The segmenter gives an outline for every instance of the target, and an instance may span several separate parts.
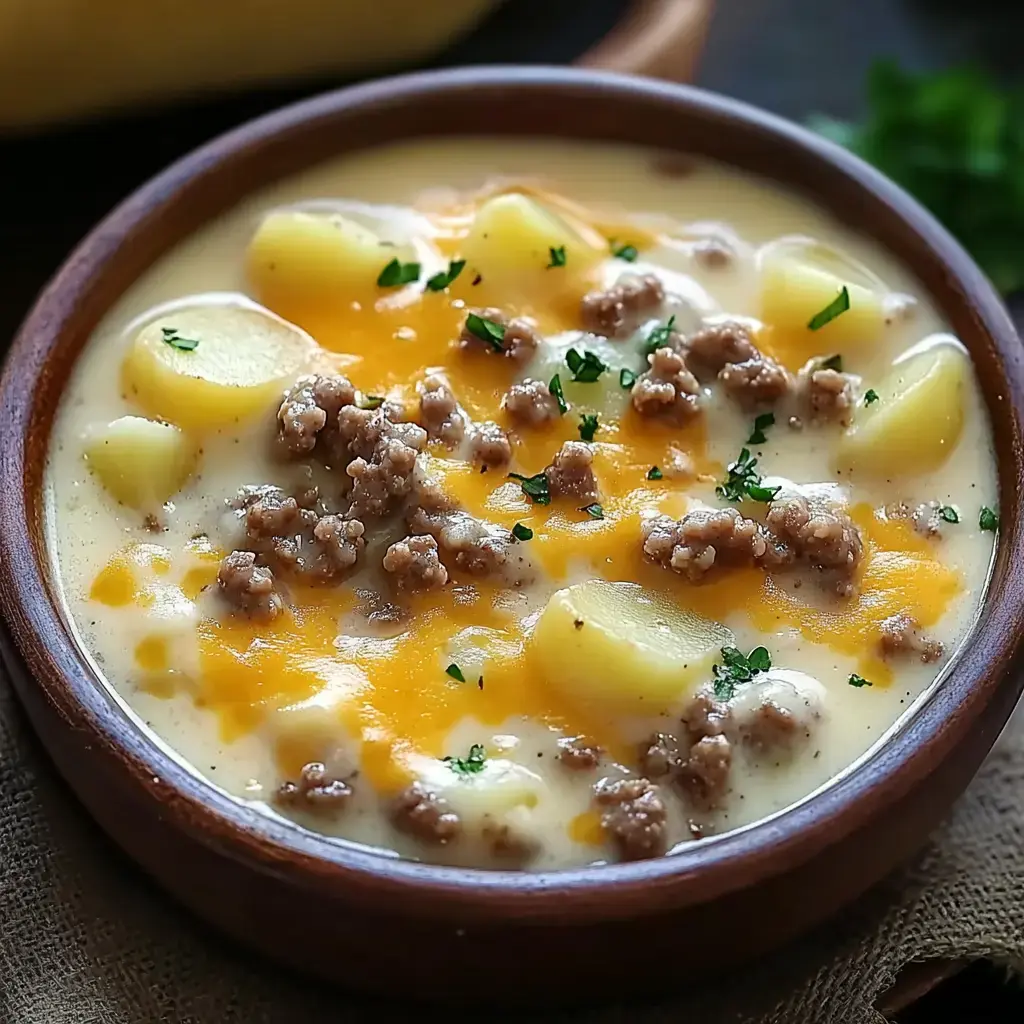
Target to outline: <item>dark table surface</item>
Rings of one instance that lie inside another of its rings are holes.
[[[855,118],[863,109],[863,78],[873,59],[892,56],[910,68],[928,68],[966,61],[982,64],[1007,77],[1024,71],[1020,48],[1024,33],[1024,0],[718,0],[699,81],[703,86],[741,98],[800,121],[814,111]],[[234,124],[292,100],[342,83],[322,80],[299,88],[267,90],[50,131],[36,136],[0,140],[0,194],[6,198],[0,229],[0,337],[6,345],[35,295],[72,246],[115,203],[173,159]],[[629,4],[622,0],[507,0],[506,5],[431,65],[483,63],[568,63],[607,32]],[[1024,996],[1019,988],[1003,985],[1000,972],[981,965],[960,973],[900,1017],[903,1024],[954,1020],[982,1024],[1022,1019]]]

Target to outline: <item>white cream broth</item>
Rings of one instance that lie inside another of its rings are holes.
[[[940,676],[972,625],[985,589],[995,533],[980,526],[981,509],[999,507],[989,426],[967,356],[915,280],[882,251],[796,195],[718,166],[670,167],[656,154],[614,147],[482,139],[405,144],[344,158],[250,196],[162,258],[111,308],[80,357],[55,424],[47,479],[50,540],[65,600],[82,642],[115,692],[154,734],[201,775],[253,808],[391,855],[486,867],[552,868],[655,854],[763,819],[830,782],[882,739]],[[380,395],[420,420],[416,386],[431,368],[442,371],[470,421],[496,420],[511,439],[512,463],[480,472],[468,445],[428,444],[417,457],[416,480],[436,479],[454,505],[491,525],[510,555],[497,577],[466,574],[441,543],[449,582],[426,593],[402,592],[381,565],[387,547],[410,532],[402,518],[421,499],[401,494],[382,517],[366,513],[356,565],[322,586],[301,586],[267,555],[283,601],[275,619],[261,622],[231,604],[216,582],[220,559],[248,542],[228,503],[246,485],[276,484],[290,494],[315,481],[329,510],[346,513],[344,466],[326,465],[320,449],[289,460],[275,442],[282,395],[302,373],[346,373],[361,396]],[[722,551],[700,581],[644,555],[643,517],[733,507],[757,522],[797,494],[853,523],[864,551],[848,573],[819,571],[820,556],[796,547],[794,565],[764,567]],[[619,370],[644,371],[643,338],[673,315],[678,346],[711,324],[741,323],[758,349],[788,368],[789,395],[747,408],[714,372],[702,374],[696,414],[646,416],[633,407]],[[534,504],[506,473],[539,474],[587,413],[599,415],[592,448],[601,520],[582,510],[583,497]],[[580,297],[644,273],[658,276],[666,295],[610,339],[585,333]],[[542,342],[524,361],[455,342],[468,308],[534,317]],[[836,355],[847,373],[852,426],[813,415],[798,371],[807,358]],[[556,591],[597,578],[634,585],[616,606],[564,634],[549,603]],[[515,420],[500,398],[518,380],[558,374],[570,410],[541,427]],[[701,691],[712,698],[722,647],[766,648],[772,668],[717,685],[722,729],[695,730],[691,700]],[[229,393],[231,415],[214,392],[191,391],[188,357],[204,358],[219,343],[228,377],[262,352],[265,360]],[[274,794],[315,761],[352,792],[346,800],[282,803]],[[714,491],[745,447],[775,500],[731,502]],[[419,832],[394,806],[414,780],[459,824]],[[349,218],[325,243],[301,217],[249,244],[269,213],[295,209]],[[732,767],[714,795],[701,788],[697,743],[728,744]],[[901,613],[918,625],[915,650],[882,652],[883,621]],[[639,755],[653,733],[671,734],[682,746],[667,775]],[[559,739],[581,735],[602,748],[597,765],[571,767],[559,757]],[[392,258],[422,264],[419,284],[379,289],[376,276]],[[608,367],[596,383],[571,383],[569,348],[595,353]],[[128,415],[182,427],[138,442],[133,425],[110,441],[106,425]],[[656,786],[640,804],[623,804],[621,791],[596,801],[594,787],[643,777]],[[815,332],[806,324],[846,286],[851,308]],[[467,264],[448,290],[422,292],[422,282],[460,258]],[[895,509],[945,506],[935,535]],[[784,723],[780,742],[747,728],[766,706]],[[405,610],[399,622],[367,621],[371,596]],[[651,597],[669,610],[645,629],[631,610]],[[762,443],[748,443],[756,415],[775,410]],[[523,193],[512,210],[494,216],[493,197]],[[673,474],[671,447],[687,455],[690,473]],[[507,542],[514,523],[533,531],[532,539]],[[639,254],[633,263],[610,254],[631,243]],[[156,340],[144,354],[136,338],[147,329]],[[219,327],[225,306],[243,311]]]

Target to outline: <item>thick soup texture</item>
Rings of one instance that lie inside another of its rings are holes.
[[[481,139],[408,144],[346,158],[248,198],[155,264],[103,320],[79,361],[57,421],[49,467],[50,535],[65,599],[82,642],[124,704],[197,771],[253,808],[391,855],[485,867],[549,868],[650,857],[756,821],[796,802],[848,769],[928,693],[970,628],[985,589],[997,524],[997,489],[988,423],[968,355],[913,279],[881,251],[799,197],[732,171],[631,149]]]

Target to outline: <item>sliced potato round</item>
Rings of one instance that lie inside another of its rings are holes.
[[[885,380],[874,389],[879,397],[869,406],[859,405],[853,423],[839,441],[836,458],[838,468],[888,478],[901,477],[934,470],[944,462],[958,442],[964,422],[964,394],[970,368],[966,354],[956,345],[942,344],[924,350],[894,364]]]
[[[88,465],[108,492],[121,503],[140,510],[152,510],[158,508],[180,488],[195,467],[197,453],[194,445],[179,428],[170,424],[134,416],[124,416],[92,431],[86,440],[84,454]]]
[[[337,213],[315,213],[297,210],[279,210],[266,215],[250,243],[247,256],[248,275],[263,299],[272,305],[334,301],[372,293],[382,269],[393,259],[410,260],[413,256],[412,246],[384,245],[380,237],[367,227]]]
[[[471,269],[480,274],[491,291],[532,295],[539,291],[549,294],[568,288],[607,254],[607,246],[602,238],[583,225],[573,225],[528,196],[518,193],[507,193],[487,200],[477,211],[464,245],[462,254]]]
[[[733,644],[732,632],[723,625],[678,608],[671,601],[636,584],[593,580],[558,591],[551,597],[536,626],[532,641],[534,655],[549,684],[581,702],[603,702],[654,710],[683,697],[694,684],[706,679],[721,648]]]
[[[125,386],[146,412],[196,431],[215,429],[268,410],[288,382],[313,364],[319,348],[305,332],[260,307],[228,304],[186,307],[163,314],[138,331],[123,364]]]

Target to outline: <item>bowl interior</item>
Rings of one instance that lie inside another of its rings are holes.
[[[781,858],[795,862],[854,828],[949,752],[959,730],[966,729],[1003,682],[1024,624],[1020,562],[1021,416],[1024,398],[1018,341],[998,297],[967,255],[933,219],[896,187],[849,154],[780,119],[698,90],[590,72],[535,68],[489,68],[405,76],[316,98],[243,126],[181,160],[126,201],[86,239],[44,293],[24,327],[6,365],[0,395],[4,437],[0,507],[8,523],[25,522],[26,530],[8,528],[0,540],[3,608],[19,648],[47,698],[71,718],[84,720],[99,751],[121,761],[139,788],[159,787],[182,825],[276,871],[313,875],[337,885],[358,881],[367,900],[414,886],[427,903],[515,904],[515,914],[544,916],[550,891],[565,893],[583,913],[594,889],[616,893],[611,913],[630,914],[642,905],[663,908],[663,884],[699,873],[703,897],[755,880]],[[706,841],[659,860],[546,873],[478,871],[400,861],[349,846],[252,812],[203,780],[140,731],[90,668],[60,608],[44,537],[43,471],[54,409],[77,354],[110,304],[166,250],[247,193],[328,158],[387,142],[427,135],[514,135],[624,142],[707,157],[785,184],[871,237],[911,269],[973,355],[996,441],[1003,527],[987,601],[973,635],[936,693],[853,772],[768,821]]]

